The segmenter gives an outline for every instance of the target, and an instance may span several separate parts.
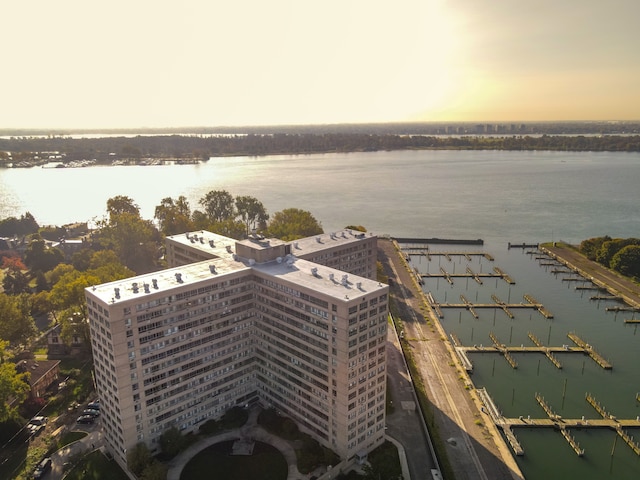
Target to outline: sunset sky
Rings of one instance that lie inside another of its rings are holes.
[[[0,82],[0,128],[115,128],[435,121],[640,120],[640,0],[401,0],[391,1],[366,0],[247,0],[227,1],[213,0],[151,1],[23,0],[4,3],[1,9],[2,78]]]

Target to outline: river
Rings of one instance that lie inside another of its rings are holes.
[[[526,334],[532,332],[546,345],[572,344],[566,334],[574,330],[615,365],[607,372],[581,354],[558,354],[563,367],[559,371],[542,354],[515,354],[519,369],[513,370],[499,354],[473,354],[475,386],[486,387],[505,416],[541,418],[545,415],[532,396],[540,391],[556,412],[568,418],[599,417],[583,398],[590,391],[610,411],[621,418],[634,418],[640,414],[640,403],[634,397],[640,389],[640,332],[622,321],[631,315],[604,311],[610,303],[588,300],[592,292],[581,292],[525,249],[507,249],[508,242],[579,241],[595,236],[640,237],[640,211],[639,205],[640,153],[464,151],[401,151],[393,152],[213,158],[198,165],[119,166],[111,167],[0,169],[0,218],[30,212],[41,225],[70,223],[103,217],[108,198],[118,195],[129,195],[140,207],[143,218],[150,218],[162,198],[185,195],[194,210],[207,191],[223,189],[235,195],[251,195],[261,200],[270,213],[294,206],[312,212],[327,232],[352,224],[363,225],[375,233],[395,236],[485,239],[484,247],[432,246],[434,250],[482,250],[494,256],[494,262],[482,257],[443,259],[412,258],[412,264],[422,272],[437,272],[440,266],[462,273],[468,266],[475,271],[488,272],[497,265],[515,279],[515,285],[491,278],[481,285],[460,279],[451,286],[443,280],[429,279],[424,286],[440,302],[456,303],[462,294],[472,301],[491,302],[491,294],[507,302],[522,303],[524,294],[532,295],[554,314],[553,320],[527,310],[517,310],[512,321],[502,311],[482,310],[477,321],[465,310],[447,310],[442,323],[447,332],[456,334],[464,345],[491,344],[491,331],[506,345],[532,345]],[[584,430],[572,432],[586,453],[579,459],[558,432],[519,428],[515,432],[526,452],[518,461],[527,479],[636,479],[640,470],[640,459],[611,431]]]

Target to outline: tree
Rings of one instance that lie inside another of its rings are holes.
[[[89,336],[88,325],[86,321],[87,316],[84,289],[92,286],[134,276],[134,272],[123,265],[112,251],[99,251],[94,253],[90,261],[91,268],[83,272],[79,271],[68,265],[58,267],[52,272],[52,278],[56,279],[49,295],[48,299],[55,308],[55,316],[61,325],[61,337],[65,343],[69,344],[74,336],[79,336],[88,340]]]
[[[604,237],[596,237],[585,240],[582,241],[579,247],[579,251],[585,255],[588,258],[595,261],[599,250],[604,242],[612,240],[610,236],[606,236]]]
[[[141,476],[141,480],[166,480],[168,468],[165,464],[157,460],[153,460],[143,471]]]
[[[147,466],[151,464],[153,460],[151,453],[145,443],[138,443],[127,452],[127,464],[129,468],[135,475],[140,476]]]
[[[205,212],[209,219],[215,222],[219,222],[230,219],[234,219],[235,215],[234,198],[228,191],[222,190],[211,191],[199,200],[199,204],[204,208]]]
[[[107,204],[107,210],[110,222],[114,222],[114,218],[122,214],[130,214],[140,218],[139,206],[129,197],[120,195],[108,199]]]
[[[36,331],[35,323],[30,313],[31,307],[27,296],[8,295],[4,293],[0,293],[0,339],[8,341],[14,344],[19,344],[24,343],[34,335]]]
[[[611,268],[626,276],[633,277],[640,277],[640,246],[636,245],[627,245],[618,251],[613,257],[611,261]]]
[[[159,229],[166,235],[172,235],[188,231],[193,230],[193,223],[191,219],[191,212],[189,204],[185,196],[180,196],[177,200],[167,197],[162,200],[160,205],[156,206],[154,218],[158,221]]]
[[[6,293],[14,295],[27,292],[30,290],[29,283],[29,278],[22,272],[18,270],[13,272],[7,272],[4,277],[2,283],[3,288]]]
[[[611,267],[611,262],[614,256],[623,248],[629,245],[636,245],[640,244],[640,240],[633,238],[624,239],[618,238],[617,239],[613,239],[603,242],[596,256],[596,261],[607,267]]]
[[[245,226],[242,222],[230,219],[224,221],[218,222],[214,222],[210,223],[206,229],[210,231],[230,238],[237,239],[241,239],[245,237]]]
[[[121,263],[138,273],[148,272],[156,268],[156,263],[161,242],[160,234],[151,221],[141,219],[140,217],[131,213],[115,214],[109,224],[104,225],[96,235],[96,241],[105,249],[111,249],[116,253]]]
[[[33,271],[38,271],[46,272],[52,269],[60,263],[64,262],[64,256],[62,252],[56,248],[49,248],[44,240],[38,236],[35,235],[25,250],[24,257],[25,264]]]
[[[168,457],[172,458],[182,451],[186,445],[186,439],[177,428],[174,426],[168,429],[161,434],[159,441],[162,452]]]
[[[269,217],[263,204],[253,196],[236,196],[235,203],[237,213],[245,226],[245,233],[247,236],[252,228],[264,230],[266,227],[266,223]]]
[[[8,402],[12,399],[14,400],[14,405],[20,405],[26,397],[29,390],[28,379],[29,373],[17,373],[15,363],[7,361],[7,354],[6,352],[7,342],[0,341],[0,423],[17,416],[16,407],[11,407]]]
[[[310,212],[295,208],[290,208],[275,213],[268,225],[268,234],[273,237],[286,241],[294,240],[300,238],[311,236],[323,233],[321,225]]]

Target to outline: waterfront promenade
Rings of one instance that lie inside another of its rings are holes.
[[[547,254],[584,277],[589,279],[597,286],[607,290],[612,295],[619,297],[632,308],[640,308],[640,286],[628,278],[606,268],[600,264],[590,260],[570,246],[560,243],[555,243],[551,245],[540,246],[541,251]]]
[[[437,432],[448,457],[452,472],[456,480],[507,480],[524,478],[495,425],[480,410],[480,401],[464,382],[460,380],[461,370],[450,366],[455,354],[435,314],[428,307],[428,303],[411,269],[392,240],[379,239],[379,258],[387,275],[395,280],[391,286],[391,294],[404,328],[403,341],[409,344],[413,352],[413,360],[421,373],[421,381],[432,404],[433,414],[428,427]]]

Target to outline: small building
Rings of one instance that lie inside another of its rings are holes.
[[[19,373],[30,372],[29,384],[31,388],[30,393],[30,398],[38,398],[42,397],[48,388],[57,383],[59,376],[59,367],[60,361],[56,360],[22,360],[16,365],[16,369]]]
[[[62,356],[79,353],[81,350],[86,349],[88,345],[79,334],[73,334],[70,345],[65,344],[61,337],[61,325],[57,324],[47,332],[47,345],[49,357],[58,358]]]

